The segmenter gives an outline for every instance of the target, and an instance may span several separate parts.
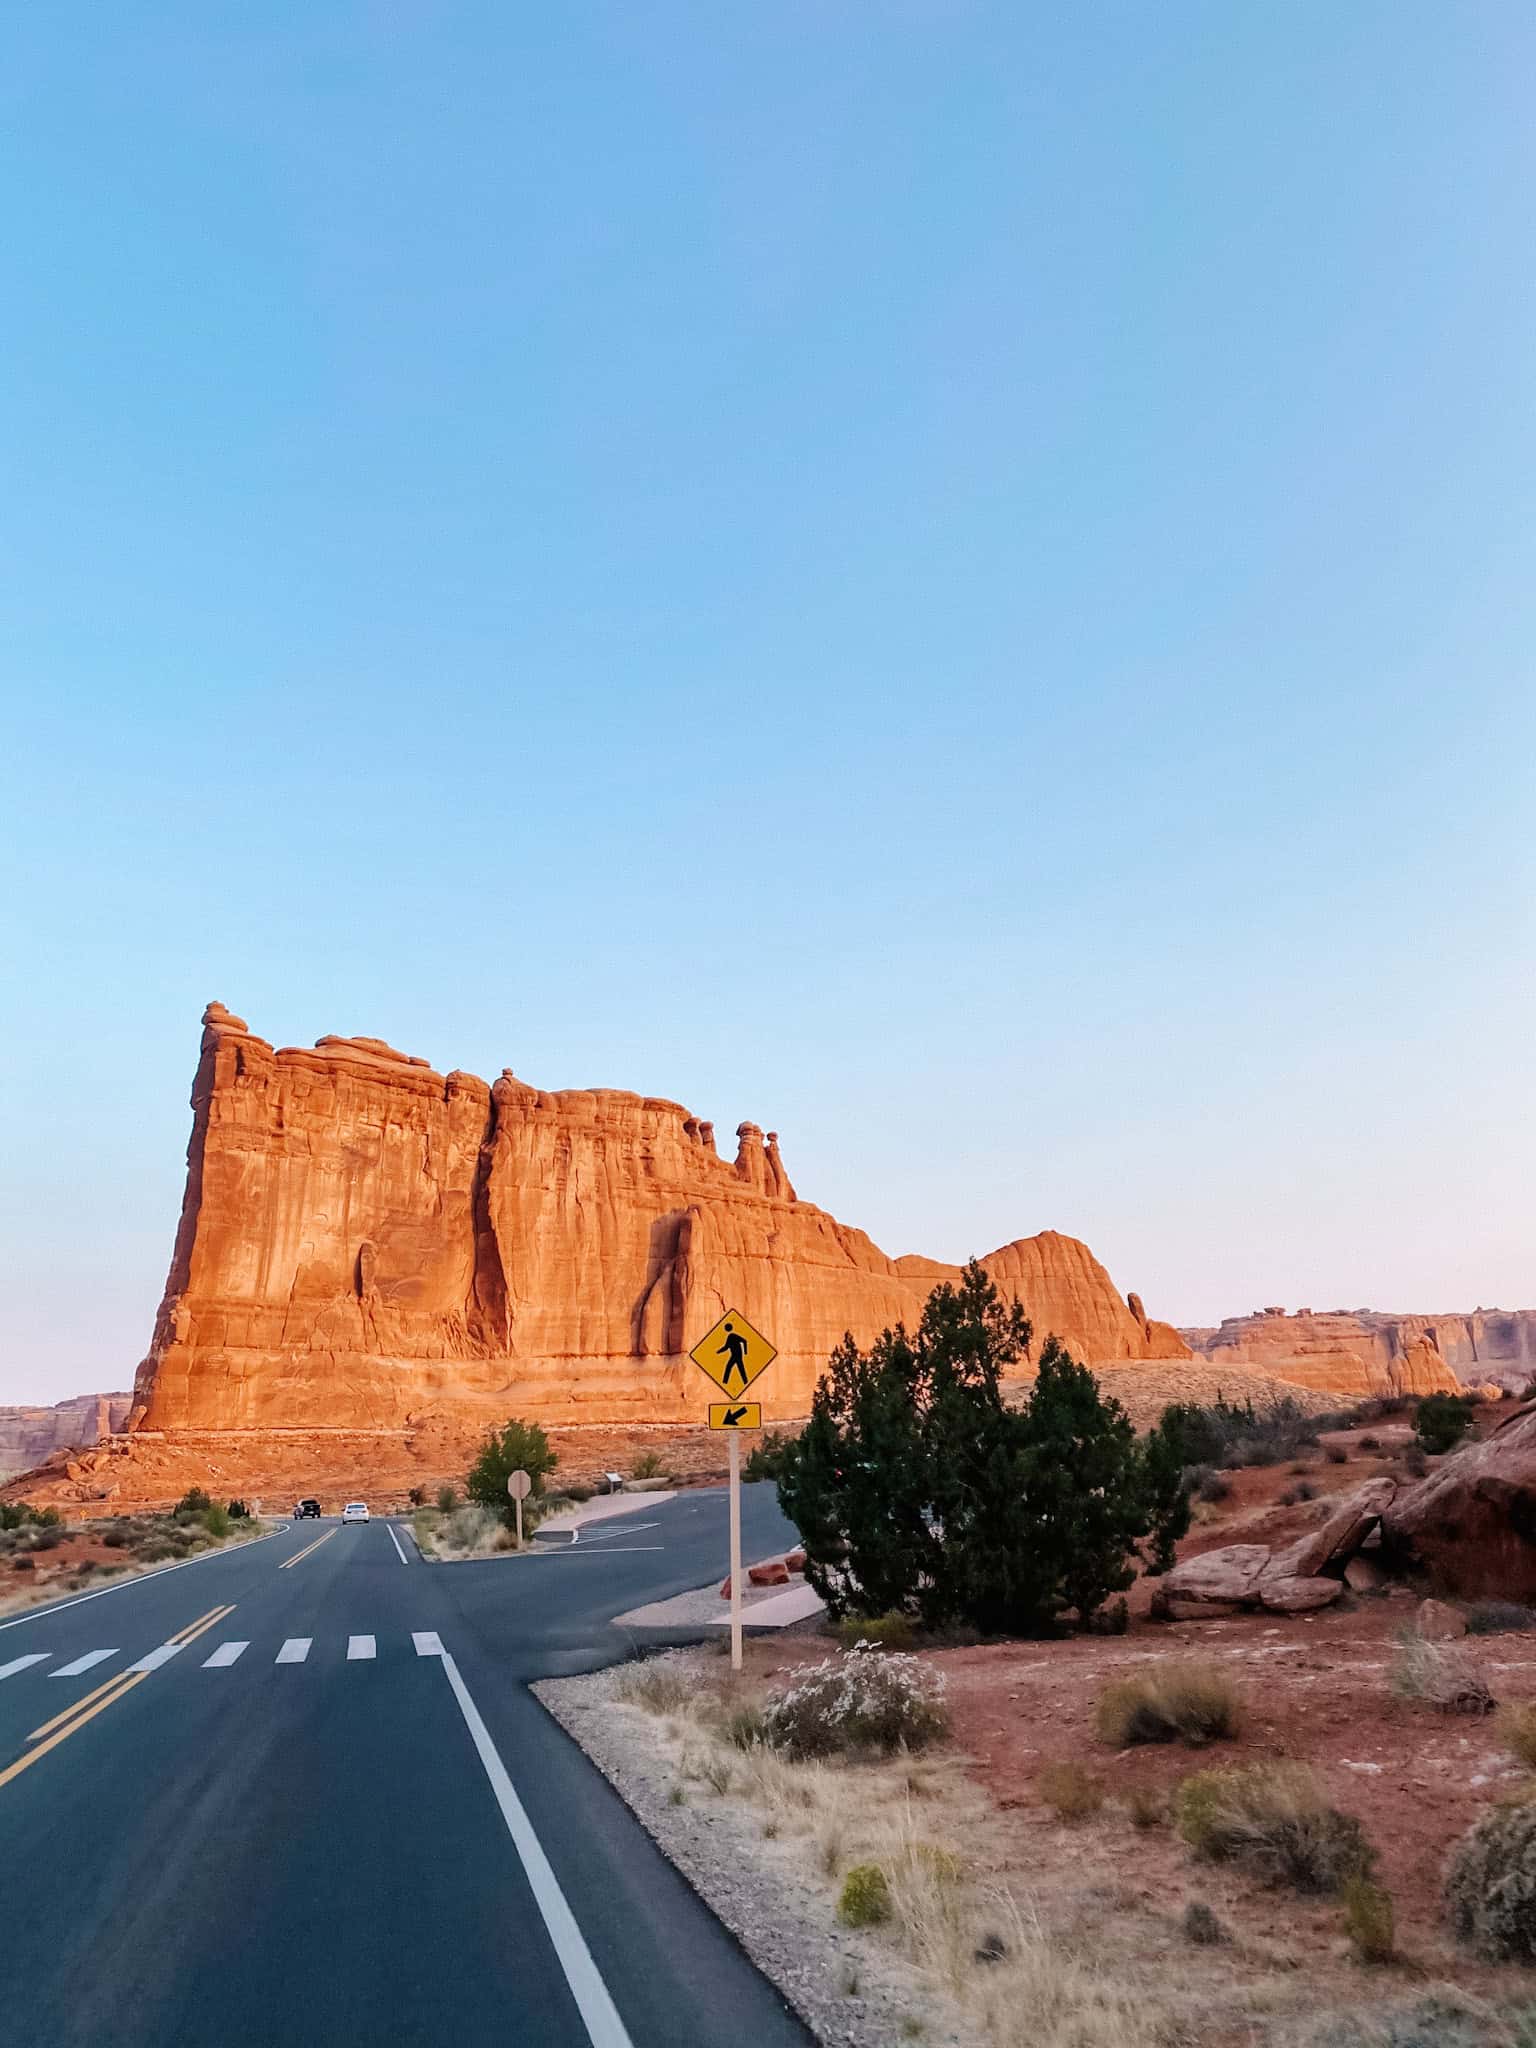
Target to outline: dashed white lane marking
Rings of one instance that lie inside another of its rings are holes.
[[[117,1649],[108,1648],[88,1652],[50,1674],[54,1678],[68,1678],[81,1675],[100,1663],[117,1654]]]
[[[301,1664],[307,1659],[313,1639],[305,1637],[286,1639],[282,1645],[274,1661],[278,1664]]]
[[[166,1642],[153,1649],[126,1667],[129,1672],[152,1672],[168,1662],[187,1645],[177,1642]]]
[[[441,1657],[445,1654],[437,1632],[413,1632],[412,1638],[418,1657]]]
[[[409,1561],[392,1524],[385,1524],[401,1562],[408,1565]]]
[[[0,1667],[0,1681],[29,1667],[42,1662],[46,1662],[53,1653],[34,1653],[16,1658]]]
[[[233,1665],[249,1646],[249,1640],[229,1640],[220,1645],[204,1662],[202,1669],[225,1668]]]
[[[633,2048],[629,2035],[476,1706],[452,1658],[438,1646],[438,1653],[524,1870],[527,1880],[583,2021],[592,2048]]]
[[[371,1634],[356,1634],[348,1637],[347,1661],[376,1659],[376,1637]]]

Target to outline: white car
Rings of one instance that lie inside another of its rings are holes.
[[[362,1502],[351,1502],[344,1506],[341,1518],[343,1522],[367,1522],[370,1518],[368,1506]]]

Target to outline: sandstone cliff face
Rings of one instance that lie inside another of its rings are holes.
[[[0,1478],[35,1467],[59,1449],[95,1444],[100,1439],[124,1428],[132,1399],[127,1393],[78,1395],[51,1407],[0,1406]]]
[[[513,1411],[553,1424],[699,1421],[712,1390],[684,1353],[723,1310],[736,1305],[776,1339],[781,1357],[759,1386],[767,1416],[802,1415],[829,1351],[848,1328],[862,1341],[896,1318],[914,1319],[933,1284],[957,1269],[914,1257],[895,1259],[794,1192],[774,1133],[739,1124],[734,1158],[720,1156],[711,1126],[674,1102],[612,1090],[542,1092],[505,1071],[492,1087],[464,1072],[444,1075],[374,1039],[323,1038],[314,1049],[275,1050],[217,1003],[205,1013],[186,1194],[163,1304],[136,1386],[133,1426],[143,1431],[478,1428]],[[998,1284],[1024,1302],[1040,1341],[1051,1331],[1090,1363],[1188,1356],[1176,1333],[1121,1297],[1086,1246],[1050,1232],[1005,1246],[985,1260]]]
[[[1364,1312],[1315,1313],[1306,1308],[1288,1316],[1281,1308],[1267,1308],[1248,1316],[1225,1319],[1217,1330],[1184,1330],[1196,1352],[1214,1365],[1265,1371],[1295,1384],[1351,1398],[1461,1390],[1461,1381],[1436,1344],[1438,1319],[1376,1317]]]

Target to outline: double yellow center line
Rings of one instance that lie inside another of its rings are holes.
[[[30,1733],[27,1740],[36,1746],[0,1773],[0,1788],[4,1786],[152,1674],[148,1671],[129,1671],[111,1679],[74,1702]],[[167,1639],[170,1644],[187,1645],[234,1611],[234,1602],[214,1608]]]
[[[291,1568],[315,1551],[336,1534],[337,1530],[334,1526],[304,1548],[285,1560],[277,1569],[284,1570]]]

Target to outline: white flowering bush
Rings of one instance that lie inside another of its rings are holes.
[[[860,1642],[808,1670],[766,1709],[763,1727],[767,1742],[795,1757],[820,1757],[838,1753],[891,1753],[901,1748],[917,1751],[946,1731],[948,1724],[944,1677],[912,1655],[882,1651]]]

